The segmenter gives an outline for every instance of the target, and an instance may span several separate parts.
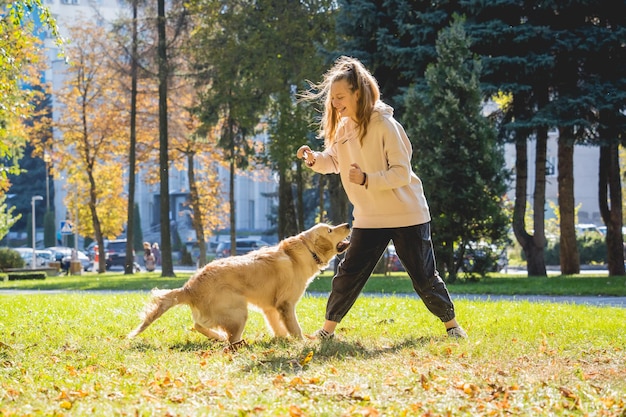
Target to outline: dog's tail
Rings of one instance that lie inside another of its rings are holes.
[[[187,303],[188,294],[184,288],[178,288],[180,289],[168,290],[153,289],[151,293],[152,298],[148,305],[145,308],[141,315],[143,322],[134,330],[128,334],[127,338],[133,338],[146,329],[150,324],[156,320],[168,310],[178,304]]]

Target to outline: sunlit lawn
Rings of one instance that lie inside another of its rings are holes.
[[[332,342],[296,341],[272,341],[259,314],[252,313],[244,336],[250,345],[233,354],[223,352],[223,346],[192,331],[190,310],[184,306],[172,309],[134,340],[124,337],[140,321],[137,316],[147,298],[147,293],[73,293],[0,295],[0,416],[123,416],[475,416],[479,415],[570,416],[619,416],[626,412],[626,309],[549,303],[456,301],[458,317],[470,335],[469,342],[445,339],[443,328],[416,297],[361,297],[338,329],[338,338]],[[297,309],[304,332],[311,333],[322,323],[325,297],[304,296]],[[305,364],[308,353],[312,352],[311,361]]]
[[[531,294],[538,295],[587,295],[626,296],[626,277],[610,277],[606,274],[584,274],[573,276],[528,277],[519,275],[492,274],[485,278],[477,281],[460,279],[455,283],[447,285],[451,293],[468,294],[494,294],[517,295]],[[49,277],[44,280],[33,280],[0,282],[0,289],[69,290],[122,290],[126,291],[147,290],[154,288],[174,288],[182,286],[192,272],[177,273],[175,277],[163,277],[157,272],[149,273],[145,272],[126,276],[121,272],[109,272],[101,275],[91,272],[76,276]],[[366,292],[391,294],[402,293],[414,293],[410,279],[405,273],[393,273],[387,276],[381,275],[372,275],[364,290]],[[326,292],[330,290],[332,274],[327,271],[312,282],[308,289],[311,292]]]

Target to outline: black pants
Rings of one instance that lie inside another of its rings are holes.
[[[415,290],[431,313],[438,317],[443,323],[455,318],[454,306],[444,282],[436,270],[434,253],[431,240],[430,229],[430,223],[400,228],[366,229],[355,228],[352,232],[350,245],[332,281],[332,289],[327,303],[326,314],[326,319],[339,323],[352,307],[390,241],[394,243],[397,254],[411,279]]]

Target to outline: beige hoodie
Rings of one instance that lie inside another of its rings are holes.
[[[429,208],[423,191],[422,182],[412,170],[411,166],[412,146],[403,128],[393,117],[393,108],[381,102],[377,102],[361,146],[355,128],[355,123],[350,118],[342,118],[334,142],[322,152],[315,152],[316,161],[312,168],[316,172],[324,174],[339,173],[344,188],[350,201],[354,206],[354,217],[353,226],[359,228],[395,228],[422,224],[430,221]],[[357,164],[368,175],[368,187],[350,183],[348,174],[352,163]]]

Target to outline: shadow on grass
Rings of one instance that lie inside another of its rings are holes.
[[[362,359],[371,359],[385,354],[394,353],[406,349],[423,347],[432,341],[432,337],[421,337],[405,339],[394,344],[372,347],[367,347],[358,341],[354,342],[337,339],[325,341],[311,342],[315,345],[298,346],[300,352],[294,355],[293,350],[289,349],[289,341],[275,339],[270,341],[255,343],[255,347],[262,349],[262,358],[257,355],[252,355],[248,364],[243,367],[243,372],[261,372],[274,373],[278,372],[297,373],[303,370],[307,365],[307,358],[317,363],[326,362],[335,359],[349,357],[354,357]]]

